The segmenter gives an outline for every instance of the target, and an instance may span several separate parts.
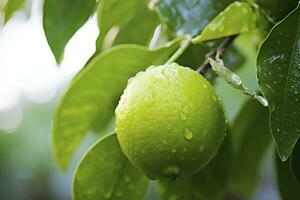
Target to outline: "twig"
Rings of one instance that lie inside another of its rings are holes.
[[[180,46],[178,50],[177,48],[177,50],[165,64],[170,64],[179,58],[187,48],[189,46],[190,42],[190,38],[188,37],[186,38],[182,41]]]
[[[202,65],[201,65],[196,71],[203,75],[205,74],[207,70],[211,67],[208,58],[210,58],[215,59],[217,56],[222,57],[225,51],[228,47],[235,39],[238,35],[234,35],[226,38],[218,47],[214,49],[206,55],[206,58]]]

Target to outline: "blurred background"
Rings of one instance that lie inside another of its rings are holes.
[[[0,200],[48,200],[53,199],[64,200],[71,199],[71,179],[75,164],[65,173],[60,172],[55,163],[51,150],[51,123],[55,108],[60,98],[73,76],[78,72],[95,50],[94,44],[98,34],[96,18],[92,18],[75,34],[66,47],[63,61],[58,67],[46,40],[42,25],[42,0],[27,1],[23,9],[14,15],[12,19],[5,25],[0,25]],[[280,199],[277,192],[276,181],[273,165],[273,148],[271,145],[261,165],[261,179],[255,193],[251,199],[275,200]],[[246,101],[247,97],[232,89],[218,79],[215,86],[224,103],[229,122],[233,121],[242,104]],[[235,44],[247,56],[245,64],[237,72],[251,89],[257,89],[255,77],[255,66],[256,49],[241,41]],[[78,158],[89,144],[88,139],[74,159]],[[150,190],[146,199],[157,199]]]
[[[51,151],[51,122],[54,111],[60,97],[71,79],[84,64],[94,51],[95,40],[98,34],[98,30],[95,18],[90,19],[85,26],[80,29],[69,42],[66,48],[64,59],[60,66],[56,65],[55,59],[47,43],[42,26],[42,0],[32,0],[27,2],[22,10],[14,15],[12,19],[5,25],[0,27],[0,149],[0,199],[5,200],[70,199],[72,169],[66,174],[61,173],[56,166]]]

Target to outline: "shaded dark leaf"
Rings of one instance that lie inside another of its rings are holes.
[[[161,0],[156,3],[156,9],[162,21],[167,24],[171,31],[179,35],[183,35],[187,34],[193,36],[199,34],[206,25],[207,25],[222,11],[231,3],[235,0],[221,0],[223,1],[215,0],[181,0]]]
[[[264,95],[269,102],[271,114],[270,121],[271,130],[275,140],[280,157],[284,162],[289,157],[300,135],[300,64],[300,8],[298,8],[274,28],[261,47],[257,61],[257,73],[259,85]]]

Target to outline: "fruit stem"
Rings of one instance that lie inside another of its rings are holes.
[[[239,35],[233,35],[228,37],[218,46],[218,47],[214,49],[206,55],[206,58],[202,65],[196,70],[198,72],[203,75],[205,74],[207,70],[211,67],[209,60],[209,58],[216,59],[216,57],[221,58],[225,52],[225,51],[230,45],[237,37]]]
[[[174,54],[169,58],[165,64],[170,64],[177,60],[183,53],[186,50],[190,43],[191,39],[192,38],[188,36],[187,35],[183,41],[182,41],[180,46]]]

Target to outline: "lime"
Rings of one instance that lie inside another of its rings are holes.
[[[138,73],[135,77],[130,79],[116,109],[116,128],[117,136],[123,152],[126,156],[136,167],[140,169],[151,179],[156,179],[164,177],[171,178],[190,176],[195,173],[208,164],[211,159],[215,156],[224,138],[226,124],[222,107],[217,96],[209,82],[203,77],[196,72],[187,68],[174,63],[167,65],[149,67],[145,72]]]

